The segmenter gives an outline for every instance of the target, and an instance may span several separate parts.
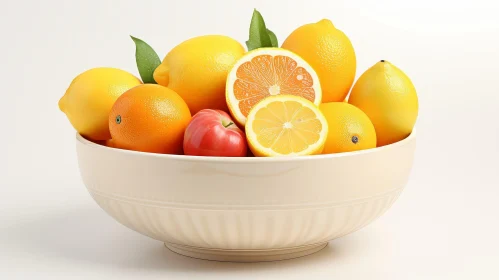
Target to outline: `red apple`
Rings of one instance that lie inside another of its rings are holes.
[[[247,150],[247,144],[244,132],[240,129],[237,126],[226,112],[220,110],[204,109],[195,114],[191,120],[185,131],[183,146],[185,155],[208,156],[231,157],[242,157],[246,156]]]

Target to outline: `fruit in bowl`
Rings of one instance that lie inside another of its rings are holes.
[[[381,60],[361,75],[359,79],[355,84],[353,88],[348,102],[362,110],[367,114],[373,123],[377,132],[378,146],[390,144],[401,140],[405,138],[411,133],[416,121],[418,113],[418,100],[415,88],[412,82],[406,74],[396,66],[385,60]]]
[[[335,27],[331,21],[327,19],[323,19],[316,23],[307,24],[298,28],[287,37],[282,46],[284,48],[294,52],[304,58],[315,70],[319,76],[323,93],[323,102],[339,102],[345,99],[351,87],[355,77],[356,69],[356,55],[352,44],[349,38],[340,30]]]
[[[146,84],[132,88],[119,97],[112,108],[109,115],[109,126],[113,142],[116,147],[145,152],[180,154],[182,150],[183,135],[186,128],[191,119],[191,114],[187,105],[181,97],[176,93],[168,88],[157,85],[150,84]]]
[[[356,70],[356,56],[350,39],[329,20],[303,25],[291,33],[279,48],[277,35],[268,29],[261,14],[255,10],[251,21],[249,39],[246,43],[248,53],[236,40],[220,35],[200,36],[184,41],[170,51],[162,61],[151,46],[137,37],[132,37],[136,47],[135,58],[141,80],[124,71],[110,68],[96,68],[77,76],[59,103],[77,132],[77,151],[81,175],[88,190],[100,207],[125,226],[165,243],[170,250],[192,257],[225,261],[266,261],[293,258],[310,254],[323,248],[329,241],[360,229],[381,215],[394,203],[406,184],[413,161],[416,137],[413,129],[418,115],[418,101],[415,88],[408,76],[397,67],[383,60],[362,74],[351,90]]]
[[[246,122],[246,132],[250,148],[254,155],[261,156],[292,156],[319,154],[323,151],[324,146],[328,132],[328,124],[326,119],[317,106],[308,100],[304,98],[291,95],[278,95],[263,99],[261,102],[257,103],[251,111]]]
[[[59,107],[65,114],[78,133],[90,139],[98,141],[110,139],[111,137],[108,125],[108,121],[109,112],[119,96],[129,89],[141,84],[141,81],[133,75],[120,69],[112,68],[95,68],[86,71],[77,76],[71,83],[66,92],[59,102]]]
[[[374,148],[376,147],[376,132],[374,126],[367,115],[363,111],[352,105],[344,102],[331,102],[329,103],[324,103],[319,106],[320,110],[324,114],[329,126],[329,130],[323,152],[327,154],[334,153],[348,152]]]
[[[287,50],[279,48],[261,48],[249,52],[236,62],[227,77],[226,96],[227,103],[231,113],[239,125],[245,125],[247,116],[252,108],[263,99],[270,96],[283,95],[293,95],[302,97],[317,105],[321,104],[322,96],[322,92],[317,74],[307,62],[297,55]]]
[[[226,112],[219,110],[204,109],[198,112],[193,118],[186,129],[183,142],[184,153],[187,155],[206,156],[233,157],[244,157],[247,152],[247,146],[245,134],[234,122]]]
[[[245,51],[242,45],[238,42],[230,37],[218,35],[209,35],[192,38],[183,42],[171,50],[154,72],[154,79],[158,84],[169,87],[180,95],[188,105],[193,115],[203,109],[212,109],[227,110],[227,105],[225,101],[225,87],[227,75],[235,62],[243,55]]]

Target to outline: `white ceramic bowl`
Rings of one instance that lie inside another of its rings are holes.
[[[138,232],[165,243],[168,248],[180,254],[198,258],[225,261],[267,261],[293,258],[313,253],[325,247],[328,241],[353,232],[365,226],[384,213],[396,200],[407,182],[413,162],[416,141],[414,133],[406,139],[391,145],[373,149],[349,153],[288,158],[226,158],[152,154],[110,148],[93,143],[77,135],[77,151],[81,175],[88,190],[100,207],[122,224]]]

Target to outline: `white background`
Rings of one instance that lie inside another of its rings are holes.
[[[499,116],[499,10],[492,1],[415,1],[385,0],[325,1],[211,0],[109,1],[97,0],[75,1],[12,1],[2,1],[0,9],[1,49],[0,126],[1,167],[0,172],[0,279],[214,279],[376,279],[498,279],[499,247],[499,202]],[[399,200],[388,213],[371,225],[356,233],[332,242],[326,249],[312,256],[283,262],[256,264],[226,264],[189,259],[171,253],[158,243],[125,228],[106,215],[91,199],[80,180],[76,159],[74,132],[64,115],[58,110],[57,103],[74,76],[87,69],[99,66],[119,67],[136,74],[133,42],[128,36],[132,34],[150,43],[162,57],[175,45],[190,37],[206,34],[224,34],[245,42],[253,7],[259,9],[281,42],[299,25],[328,18],[351,38],[358,57],[357,76],[380,59],[387,59],[402,69],[411,77],[418,91],[420,107],[416,161],[409,184]]]

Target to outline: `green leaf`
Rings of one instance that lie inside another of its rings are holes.
[[[153,77],[154,70],[162,63],[159,57],[152,47],[140,39],[136,38],[137,37],[130,36],[134,42],[136,46],[136,50],[135,54],[137,67],[143,82],[144,83],[156,84],[156,83]]]
[[[277,46],[277,39],[274,33],[267,29],[263,18],[261,14],[255,9],[252,16],[249,33],[249,40],[245,42],[249,51],[259,48]]]
[[[278,47],[278,40],[274,32],[270,31],[272,30],[267,29],[267,32],[270,38],[272,47]]]

